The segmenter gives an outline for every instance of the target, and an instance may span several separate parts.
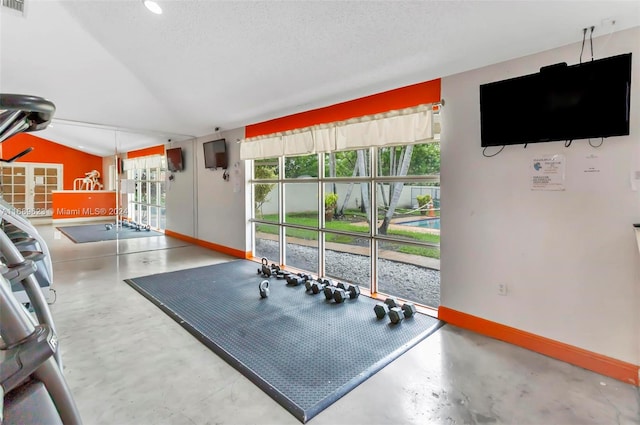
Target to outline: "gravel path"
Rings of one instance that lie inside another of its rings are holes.
[[[378,287],[379,291],[437,308],[440,302],[440,271],[380,258],[379,263],[379,279]],[[326,250],[326,269],[329,276],[368,288],[370,284],[370,257],[338,251]],[[288,244],[287,249],[288,259],[287,264],[304,270],[317,271],[317,248]],[[279,256],[278,242],[259,238],[256,242],[255,253],[256,257],[265,257],[272,261]]]

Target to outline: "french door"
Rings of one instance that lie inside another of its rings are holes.
[[[1,193],[4,200],[13,205],[17,213],[27,217],[38,217],[51,216],[53,212],[52,203],[52,194],[54,190],[61,190],[63,186],[63,164],[30,163],[13,163],[1,165]]]

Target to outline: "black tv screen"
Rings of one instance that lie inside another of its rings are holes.
[[[216,168],[220,168],[227,169],[227,162],[226,143],[225,139],[214,140],[214,141],[207,142],[203,143],[205,168],[215,169]]]
[[[544,68],[539,73],[486,84],[480,86],[481,147],[556,141],[629,135],[630,117],[631,53],[603,59],[570,66],[560,64]]]
[[[167,167],[170,172],[179,172],[184,170],[184,164],[183,160],[182,149],[178,147],[179,148],[171,148],[166,150],[167,163]]]

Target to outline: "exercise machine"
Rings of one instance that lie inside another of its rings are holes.
[[[0,214],[2,221],[0,232],[0,398],[2,402],[0,409],[0,424],[7,425],[31,423],[62,424],[76,425],[82,422],[70,389],[64,377],[59,345],[52,316],[40,282],[47,280],[45,287],[53,282],[51,259],[46,243],[26,218],[15,214],[7,202],[0,202]],[[55,111],[54,103],[38,97],[12,94],[0,94],[0,144],[18,133],[44,129],[49,123]],[[33,314],[26,308],[25,303],[33,310]]]

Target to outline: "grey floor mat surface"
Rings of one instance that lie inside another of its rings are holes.
[[[114,226],[111,230],[107,230],[104,224],[93,224],[89,225],[56,227],[60,231],[75,243],[83,243],[104,241],[108,240],[153,237],[162,236],[162,233],[154,231],[137,231],[130,228],[121,228],[117,233]]]
[[[441,324],[437,319],[421,314],[398,325],[390,325],[387,319],[377,320],[373,311],[376,301],[364,296],[339,304],[327,302],[322,294],[312,295],[306,292],[304,286],[293,287],[286,285],[285,280],[270,279],[270,297],[262,300],[259,295],[258,284],[264,279],[257,275],[258,264],[244,259],[221,264],[131,279],[125,281],[172,317],[202,342],[237,369],[301,421],[306,422],[414,345],[438,329]]]

